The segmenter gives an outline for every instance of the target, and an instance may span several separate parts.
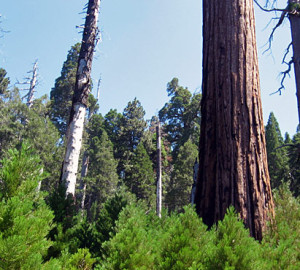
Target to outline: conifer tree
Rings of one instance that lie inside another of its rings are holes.
[[[144,119],[145,112],[139,100],[135,99],[132,101],[128,102],[128,104],[124,110],[122,118],[120,120],[120,124],[118,138],[118,142],[115,146],[115,157],[119,160],[118,171],[119,175],[124,179],[125,167],[133,155],[134,150],[136,149],[142,138],[147,125],[146,121]]]
[[[104,117],[104,127],[110,139],[114,146],[114,150],[117,150],[118,146],[118,142],[121,125],[121,120],[123,116],[120,112],[119,114],[116,109],[111,109]]]
[[[20,150],[9,150],[7,158],[1,161],[0,172],[0,269],[41,269],[43,261],[43,257],[52,243],[47,239],[47,235],[50,231],[53,215],[49,208],[45,203],[43,192],[37,192],[38,182],[43,180],[45,175],[41,174],[41,160],[34,153],[28,143],[23,143]]]
[[[62,149],[59,143],[59,133],[48,117],[47,99],[43,97],[34,100],[30,109],[21,100],[18,89],[15,88],[13,91],[7,91],[7,99],[3,99],[3,102],[0,107],[0,158],[4,157],[8,149],[18,147],[23,140],[27,140],[39,155],[42,161],[45,172],[51,172],[47,177],[47,181],[42,181],[42,189],[50,191],[59,176],[60,163],[59,161],[62,156]]]
[[[0,93],[1,95],[5,93],[7,91],[9,83],[10,83],[9,78],[6,77],[7,73],[5,69],[1,68],[0,69]]]
[[[173,156],[176,157],[179,149],[186,142],[190,139],[195,143],[198,143],[199,139],[200,129],[200,106],[201,94],[197,93],[192,95],[188,89],[181,86],[180,87],[177,78],[173,78],[171,82],[168,83],[167,88],[168,96],[171,96],[170,101],[165,104],[163,108],[159,112],[159,117],[161,122],[166,123],[164,128],[167,135],[167,139],[171,144],[173,151]]]
[[[171,175],[171,178],[166,197],[166,202],[168,206],[169,210],[175,210],[182,211],[183,207],[191,202],[190,201],[191,192],[193,181],[193,167],[196,159],[198,155],[198,147],[194,144],[189,139],[184,145],[179,148],[178,156],[176,160],[174,165],[174,169]]]
[[[72,46],[68,53],[66,61],[63,64],[60,77],[56,78],[54,89],[53,87],[50,93],[51,107],[51,118],[53,122],[60,131],[61,135],[65,135],[66,133],[70,112],[72,103],[72,99],[74,92],[76,76],[77,67],[80,48],[81,43],[77,43]]]
[[[284,143],[278,123],[273,112],[271,112],[269,118],[268,122],[265,129],[266,133],[266,145],[268,161],[268,165],[270,176],[271,184],[272,188],[278,188],[283,181],[287,181],[289,178],[289,169],[287,151],[286,147],[281,147]]]
[[[146,201],[149,206],[155,206],[155,177],[152,163],[148,154],[143,144],[144,143],[140,143],[135,150],[132,157],[129,162],[125,168],[125,183],[128,187],[130,191],[136,195],[137,199],[141,199]]]
[[[113,147],[111,142],[105,130],[103,130],[102,133],[97,135],[90,138],[90,143],[88,152],[90,157],[89,170],[86,180],[87,182],[87,198],[88,206],[90,207],[92,203],[97,203],[95,204],[100,205],[103,203],[109,198],[114,195],[117,189],[118,180],[117,167],[117,163],[114,158],[113,153]]]
[[[288,152],[289,158],[290,174],[291,172],[290,179],[290,188],[293,193],[296,197],[300,195],[300,165],[300,150],[299,152],[300,146],[300,134],[299,129],[296,134],[294,136],[291,144],[288,144]]]

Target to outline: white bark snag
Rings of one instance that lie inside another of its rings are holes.
[[[300,15],[299,11],[296,10],[294,11],[289,12],[289,18],[291,26],[292,43],[293,47],[293,57],[294,69],[296,84],[296,92],[298,104],[298,115],[299,125],[300,123],[300,31],[299,33],[300,25]],[[289,5],[294,4],[300,4],[300,0],[289,0]]]
[[[81,210],[85,210],[84,209],[86,194],[86,184],[85,177],[87,176],[89,163],[89,158],[87,150],[86,152],[85,150],[82,163],[81,176],[80,186],[81,194]]]
[[[27,101],[26,105],[30,108],[32,107],[34,98],[34,92],[36,92],[35,87],[36,87],[37,79],[37,61],[35,61],[32,72],[32,79],[30,81],[30,86],[29,91],[27,95]]]
[[[100,0],[89,0],[81,47],[78,64],[75,87],[70,115],[69,124],[67,135],[67,147],[64,160],[63,168],[61,176],[61,180],[65,182],[66,188],[66,197],[70,194],[75,198],[75,189],[79,157],[82,141],[82,136],[86,111],[88,100],[88,96],[90,92],[90,78],[93,55],[97,33],[97,25],[100,2]]]
[[[162,201],[162,189],[161,164],[161,137],[160,124],[159,122],[156,128],[157,142],[157,200],[156,211],[158,216],[161,217]]]

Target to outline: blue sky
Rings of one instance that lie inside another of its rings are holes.
[[[94,59],[92,77],[96,83],[101,74],[100,112],[105,115],[111,107],[121,112],[129,101],[137,97],[141,102],[146,112],[146,119],[156,114],[169,99],[166,92],[166,84],[174,77],[178,77],[181,85],[188,87],[191,92],[200,91],[201,87],[202,45],[202,0],[102,0],[101,5],[99,26],[102,32],[102,42],[98,45]],[[12,82],[19,81],[28,76],[27,71],[31,70],[33,62],[38,58],[39,72],[39,83],[37,96],[49,93],[60,73],[62,65],[71,46],[82,39],[75,26],[84,23],[84,14],[79,14],[87,1],[77,0],[22,0],[6,1],[2,0],[0,11],[2,18],[2,28],[11,31],[0,39],[0,66],[6,69]],[[281,94],[269,95],[278,89],[280,81],[279,74],[285,67],[281,65],[281,58],[290,40],[289,24],[288,20],[281,29],[275,33],[272,52],[263,54],[273,22],[264,30],[265,26],[274,15],[267,14],[256,9],[257,40],[260,68],[262,98],[265,125],[269,115],[272,110],[279,122],[282,133],[288,131],[292,136],[295,132],[298,121],[294,78],[293,74],[286,82],[286,88]],[[287,1],[279,0],[284,6]]]

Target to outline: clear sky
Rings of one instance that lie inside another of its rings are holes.
[[[202,75],[202,1],[198,0],[102,0],[101,5],[99,26],[102,32],[102,42],[98,45],[94,59],[92,76],[95,86],[101,74],[102,80],[100,94],[100,112],[105,115],[110,108],[115,108],[121,113],[128,102],[136,97],[140,100],[146,112],[147,119],[156,114],[169,99],[166,92],[166,84],[174,77],[178,77],[180,85],[188,87],[191,92],[200,91]],[[0,0],[1,27],[10,32],[0,39],[0,66],[6,69],[12,82],[21,81],[32,68],[33,62],[38,58],[39,74],[39,83],[37,96],[50,93],[56,79],[60,74],[63,63],[66,59],[67,53],[73,44],[81,41],[81,35],[75,26],[83,24],[85,14],[80,14],[87,1],[79,0]],[[264,30],[269,20],[276,15],[266,14],[256,8],[257,39],[259,58],[262,96],[265,125],[269,115],[272,110],[279,122],[282,133],[289,132],[292,136],[295,132],[298,121],[294,78],[293,71],[291,78],[287,78],[286,89],[280,94],[269,95],[278,89],[280,82],[279,73],[286,68],[281,65],[282,56],[290,40],[289,21],[275,33],[272,52],[263,54],[268,37],[274,22]],[[279,0],[279,4],[285,5],[287,1]]]

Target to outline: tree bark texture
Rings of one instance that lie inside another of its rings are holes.
[[[79,187],[81,193],[80,194],[80,199],[81,201],[80,206],[81,210],[84,210],[85,206],[86,192],[86,188],[87,184],[86,183],[86,179],[85,179],[88,173],[89,159],[88,153],[89,152],[85,151],[83,156],[81,172],[80,186]]]
[[[291,12],[289,12],[289,17],[291,28],[292,43],[293,49],[293,57],[294,69],[296,85],[296,90],[298,109],[298,115],[299,125],[300,123],[300,29],[300,14],[299,10],[295,10]],[[300,6],[300,0],[289,0],[289,4],[299,4]]]
[[[90,89],[90,78],[93,55],[97,33],[97,25],[100,2],[100,0],[89,0],[82,41],[81,48],[79,56],[75,87],[70,115],[67,137],[67,147],[65,155],[61,180],[65,181],[66,189],[66,195],[71,194],[74,198],[75,194],[75,190],[79,156],[82,142],[82,136],[84,124],[84,121]]]
[[[30,86],[29,91],[27,95],[27,102],[26,104],[28,108],[31,108],[33,104],[34,96],[35,91],[36,93],[35,87],[36,89],[37,77],[37,62],[36,60],[33,67],[32,76],[32,77],[30,81]]]
[[[255,36],[255,27],[253,5],[253,0],[203,0],[203,93],[201,106],[201,130],[199,150],[199,171],[196,192],[196,208],[198,213],[209,227],[223,218],[229,205],[233,205],[250,231],[251,235],[258,239],[262,239],[262,233],[270,216],[274,214],[272,195],[270,186],[261,103],[257,54]]]
[[[159,122],[156,128],[157,142],[157,200],[156,211],[158,216],[161,217],[162,203],[162,179],[161,160],[161,131],[160,124]]]

